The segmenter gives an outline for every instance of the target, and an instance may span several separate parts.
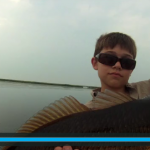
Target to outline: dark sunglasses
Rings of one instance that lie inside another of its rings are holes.
[[[100,53],[95,56],[100,63],[110,66],[114,66],[116,63],[117,62],[119,61],[121,65],[121,66],[123,69],[132,70],[134,69],[136,65],[136,61],[132,59],[126,58],[119,58],[116,56],[109,54],[104,53]]]

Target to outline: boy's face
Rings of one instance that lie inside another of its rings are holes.
[[[91,61],[94,69],[97,70],[98,70],[98,75],[101,81],[102,87],[109,88],[114,88],[114,89],[118,88],[123,88],[128,82],[128,80],[132,72],[132,70],[127,70],[122,68],[120,62],[118,62],[113,66],[109,66],[102,64],[97,61],[95,57],[93,57]],[[107,53],[119,57],[117,58],[121,58],[124,57],[133,59],[133,57],[127,50],[123,49],[118,45],[112,49],[108,48],[109,49],[104,48],[100,53]],[[119,75],[115,75],[115,73],[121,74]]]

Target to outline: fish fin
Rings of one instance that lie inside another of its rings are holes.
[[[52,122],[63,117],[68,116],[72,114],[81,112],[86,111],[90,111],[90,109],[84,105],[80,103],[74,97],[70,96],[69,97],[65,97],[59,100],[57,100],[53,103],[46,107],[42,110],[38,112],[35,116],[31,117],[26,123],[21,126],[21,128],[16,132],[19,133],[29,133],[33,132],[40,127],[47,124],[48,123],[54,123]]]
[[[122,93],[110,91],[111,90],[105,90],[104,93],[100,92],[98,92],[96,98],[95,96],[93,100],[95,101],[94,103],[96,107],[96,109],[102,109],[111,107],[116,105],[121,104],[126,102],[136,100],[134,99],[129,96]]]

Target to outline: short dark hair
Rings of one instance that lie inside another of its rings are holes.
[[[120,45],[120,47],[125,49],[130,53],[131,53],[134,59],[136,58],[137,51],[135,42],[134,41],[130,36],[122,33],[116,32],[111,32],[113,33],[104,34],[99,37],[96,43],[94,55],[94,57],[98,54],[100,53],[103,48],[109,48],[113,49],[116,45]]]

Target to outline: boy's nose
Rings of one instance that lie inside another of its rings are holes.
[[[113,67],[120,69],[122,69],[120,62],[119,61],[117,62],[116,63]]]

